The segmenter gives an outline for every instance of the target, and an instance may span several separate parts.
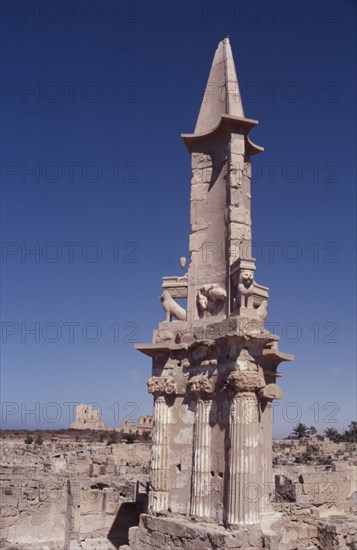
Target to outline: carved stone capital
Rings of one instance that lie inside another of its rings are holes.
[[[246,370],[245,371],[235,370],[230,373],[227,379],[228,387],[235,392],[256,392],[260,390],[265,386],[265,382],[263,377],[258,371]]]
[[[155,396],[160,395],[172,395],[176,393],[177,389],[174,379],[171,377],[164,377],[152,376],[147,383],[148,388],[148,392],[154,394]]]
[[[201,373],[201,374],[194,376],[188,381],[187,386],[192,393],[198,397],[204,395],[208,396],[212,394],[214,390],[214,384],[211,378],[206,374]]]

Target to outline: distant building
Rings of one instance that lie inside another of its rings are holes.
[[[82,429],[103,430],[107,429],[104,423],[100,421],[101,413],[99,410],[95,409],[89,404],[79,404],[76,408],[76,416],[75,421],[71,423],[71,429]]]
[[[125,419],[123,423],[123,430],[125,434],[141,435],[145,432],[147,432],[151,435],[153,427],[153,416],[142,416],[136,421],[129,419]]]

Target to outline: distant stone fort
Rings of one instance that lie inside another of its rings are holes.
[[[111,430],[111,428],[106,426],[100,419],[101,413],[99,409],[95,409],[89,404],[79,404],[76,408],[76,419],[70,424],[71,429],[96,430]],[[122,431],[126,434],[143,435],[144,432],[148,432],[151,436],[153,425],[153,416],[140,416],[138,420],[126,419],[124,420],[122,428],[113,428],[117,431]]]
[[[124,433],[128,433],[138,435],[143,435],[143,433],[147,432],[150,434],[152,433],[153,425],[153,416],[140,416],[137,421],[133,421],[130,419],[125,419],[123,423],[123,429]]]
[[[84,429],[103,430],[107,429],[104,423],[100,421],[101,414],[98,409],[94,409],[91,405],[87,404],[79,404],[76,408],[76,417],[74,422],[72,422],[70,427],[73,429]]]

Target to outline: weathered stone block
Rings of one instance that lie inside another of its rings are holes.
[[[203,232],[198,232],[200,233],[194,233],[190,235],[189,246],[190,252],[197,251],[201,251],[204,243],[207,242],[207,234]]]
[[[88,539],[83,542],[82,546],[83,550],[113,550],[113,546],[110,541],[107,540],[103,538],[95,538],[91,539]]]
[[[201,201],[206,199],[207,197],[207,185],[204,183],[199,182],[201,183],[197,183],[192,187],[191,192],[191,201]],[[201,179],[202,178],[202,174],[200,174]]]
[[[245,149],[244,136],[242,135],[233,134],[232,136],[231,143],[231,152],[237,154],[241,154],[242,156],[245,152]]]

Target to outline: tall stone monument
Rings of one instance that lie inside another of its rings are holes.
[[[281,517],[271,511],[271,499],[274,487],[272,476],[272,401],[283,396],[276,382],[278,363],[294,358],[277,350],[279,338],[264,328],[269,296],[268,288],[255,281],[256,262],[252,255],[251,214],[251,158],[263,150],[249,139],[249,132],[259,122],[245,117],[230,44],[228,37],[218,44],[194,133],[182,136],[192,158],[190,259],[187,275],[163,277],[161,300],[166,317],[154,332],[153,343],[136,345],[137,349],[152,358],[152,374],[147,387],[154,399],[154,425],[148,513],[143,516],[130,545],[141,550],[152,548],[280,548]],[[187,307],[179,304],[180,299],[187,301]]]

